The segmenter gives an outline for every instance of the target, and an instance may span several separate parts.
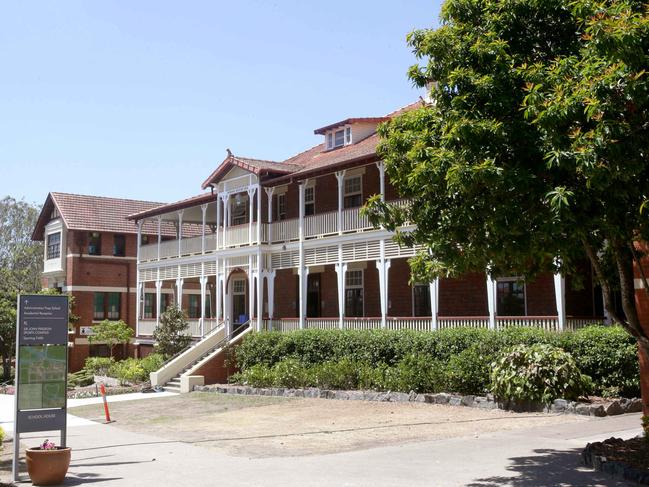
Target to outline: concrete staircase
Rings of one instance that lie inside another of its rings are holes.
[[[152,386],[160,386],[166,391],[178,393],[189,392],[196,383],[200,384],[204,382],[190,382],[197,380],[203,381],[203,377],[194,376],[196,372],[205,364],[220,354],[225,347],[233,341],[237,341],[251,329],[249,321],[229,335],[224,334],[225,329],[223,325],[215,329],[199,341],[195,343],[168,361],[157,371],[150,374]]]

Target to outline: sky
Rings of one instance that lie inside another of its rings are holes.
[[[437,26],[440,7],[439,0],[278,1],[120,1],[100,2],[67,0],[54,2],[3,2],[0,6],[0,197],[8,195],[42,205],[49,191],[56,191],[168,202],[199,194],[202,181],[225,159],[227,147],[236,155],[281,161],[322,141],[312,130],[346,118],[383,115],[416,100],[422,93],[407,78],[407,68],[417,62],[405,39],[409,31]]]

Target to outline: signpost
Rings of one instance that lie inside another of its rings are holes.
[[[20,295],[18,300],[16,354],[13,478],[15,482],[19,480],[18,476],[20,433],[60,430],[60,446],[66,446],[67,371],[68,316],[68,295]]]

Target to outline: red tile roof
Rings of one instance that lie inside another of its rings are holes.
[[[128,215],[162,205],[162,203],[136,200],[52,192],[48,196],[42,209],[32,236],[33,240],[44,240],[44,227],[48,222],[53,209],[57,209],[68,230],[78,230],[121,233],[137,233],[137,225],[132,221],[127,220]],[[146,222],[143,227],[143,234],[157,234],[157,225],[153,222]],[[162,235],[175,235],[175,230],[172,224],[163,224]]]
[[[208,192],[191,197],[175,202],[167,204],[162,204],[158,206],[134,213],[127,216],[128,220],[138,221],[142,219],[164,214],[216,201],[217,196]]]
[[[324,135],[328,130],[345,125],[350,124],[361,122],[374,123],[380,123],[388,120],[388,117],[366,117],[362,118],[350,118],[328,125],[314,130],[314,134]]]
[[[251,172],[257,175],[262,174],[286,174],[301,169],[301,167],[274,161],[249,158],[233,155],[228,148],[228,155],[212,174],[203,182],[202,189],[206,189],[211,184],[216,182],[235,166]]]

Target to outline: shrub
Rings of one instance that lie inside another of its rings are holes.
[[[0,425],[0,450],[4,447],[3,444],[5,436],[5,432],[3,428]]]
[[[107,375],[110,368],[115,362],[112,357],[88,357],[85,362],[84,367],[85,370],[95,375]]]
[[[483,351],[483,345],[477,344],[451,357],[448,362],[445,368],[444,381],[444,389],[449,392],[453,392],[465,394],[481,394],[488,390],[490,382],[490,364],[494,357]]]
[[[122,320],[104,320],[93,326],[93,334],[89,335],[88,339],[91,344],[97,342],[106,344],[109,349],[111,358],[113,355],[114,347],[119,344],[127,344],[134,334],[134,332],[132,328]]]
[[[574,400],[581,395],[588,393],[592,385],[589,377],[581,373],[571,355],[561,349],[545,344],[535,344],[533,345],[517,345],[503,352],[492,365],[493,370],[491,375],[492,391],[496,397],[503,400],[522,401],[530,401],[548,403],[557,398],[562,398]]]
[[[557,334],[558,345],[571,354],[579,365],[581,371],[591,377],[594,383],[593,393],[599,395],[637,397],[640,391],[639,376],[639,365],[636,341],[628,333],[618,326],[591,326],[571,333]]]
[[[154,331],[155,348],[157,352],[168,358],[180,352],[190,344],[193,338],[187,334],[188,324],[187,318],[184,312],[176,306],[172,305],[167,308],[167,310],[160,315],[159,324]]]
[[[384,369],[384,380],[382,384],[379,384],[378,390],[389,390],[403,392],[437,392],[443,390],[444,378],[444,365],[440,362],[427,355],[416,355],[412,354],[407,356],[395,365]]]
[[[239,378],[235,375],[231,377],[231,382],[237,382],[255,387],[270,387],[274,385],[275,381],[273,370],[266,365],[262,364],[256,364],[239,374]]]
[[[151,353],[145,357],[140,360],[141,365],[147,375],[147,381],[148,379],[148,374],[156,371],[160,369],[164,363],[164,358],[162,354],[158,353]]]
[[[383,390],[400,383],[400,388],[405,388],[405,383],[418,385],[422,381],[407,379],[405,365],[399,365],[402,369],[397,376],[395,371],[390,371],[389,384],[385,384],[385,371],[412,356],[422,356],[449,374],[446,388],[474,393],[482,392],[488,382],[485,368],[499,352],[516,345],[545,344],[562,348],[571,353],[583,372],[593,378],[594,393],[613,395],[619,393],[628,397],[639,396],[639,371],[635,340],[619,327],[592,326],[575,332],[554,333],[531,327],[512,327],[500,331],[466,328],[444,329],[433,332],[420,332],[407,330],[301,330],[288,333],[273,332],[249,334],[236,350],[236,362],[243,371],[256,364],[264,364],[271,368],[279,362],[288,358],[296,359],[306,367],[345,359],[368,368],[358,372],[359,387]],[[438,377],[425,388],[434,388],[441,379]],[[474,346],[479,348],[471,352],[467,352],[460,358],[455,358]],[[454,361],[452,370],[445,366],[450,360]],[[470,376],[469,371],[476,371],[475,379]],[[479,356],[486,358],[481,366]],[[481,390],[468,390],[474,386]]]
[[[109,376],[119,379],[121,384],[130,383],[137,383],[149,381],[149,374],[159,369],[163,363],[163,358],[161,354],[155,353],[142,359],[128,358],[124,360],[116,362],[111,366],[108,372]]]
[[[85,369],[72,373],[68,374],[68,387],[82,387],[90,385],[94,383],[94,377],[93,373]]]
[[[339,389],[346,390],[358,388],[359,382],[359,364],[348,359],[342,359],[339,361],[329,361],[312,366],[308,372],[309,377],[312,381],[312,385],[325,389]]]
[[[303,363],[296,359],[292,358],[287,359],[279,362],[273,367],[272,372],[274,379],[274,385],[279,387],[296,388],[304,387],[309,385],[308,377],[308,373]]]

